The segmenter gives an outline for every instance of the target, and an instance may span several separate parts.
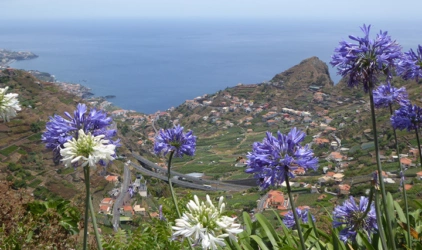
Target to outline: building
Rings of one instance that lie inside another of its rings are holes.
[[[400,162],[402,166],[402,167],[407,168],[411,167],[412,161],[411,159],[407,158],[400,158]]]
[[[122,215],[125,217],[129,217],[131,218],[134,214],[134,210],[133,210],[132,206],[123,206],[120,211],[121,212],[121,216]]]
[[[100,205],[103,205],[112,206],[114,202],[114,199],[110,198],[105,198],[101,201]]]
[[[332,176],[335,181],[338,182],[342,182],[343,180],[344,174],[338,173],[337,173]]]
[[[347,184],[340,184],[338,187],[338,194],[341,195],[349,195],[350,193],[350,189],[351,187]]]
[[[107,181],[112,182],[118,183],[116,182],[120,181],[118,180],[118,176],[107,175],[105,178]]]
[[[325,146],[329,144],[331,142],[328,139],[324,138],[315,138],[314,141],[315,144],[319,146]]]
[[[272,190],[268,192],[268,198],[266,202],[266,207],[264,204],[264,207],[268,208],[272,208],[280,210],[284,210],[289,208],[289,203],[288,199],[286,200],[283,193],[280,191],[276,190]]]
[[[102,205],[102,206],[100,205],[99,213],[107,214],[111,214],[111,207],[106,205]]]
[[[147,197],[147,190],[146,179],[144,183],[141,182],[139,187],[138,188],[138,192],[141,197]]]
[[[139,214],[143,216],[147,215],[146,214],[146,212],[145,208],[144,208],[139,205],[135,205],[133,208],[135,214]]]

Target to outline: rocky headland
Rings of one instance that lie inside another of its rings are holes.
[[[0,68],[7,68],[9,64],[10,64],[15,61],[32,59],[36,58],[39,56],[32,52],[18,51],[11,51],[3,49],[0,49]]]

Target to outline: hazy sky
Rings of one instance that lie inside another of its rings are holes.
[[[415,18],[419,19],[422,6],[422,0],[302,0],[148,0],[26,0],[0,0],[2,10],[0,19],[60,19],[111,18],[196,18],[200,17],[209,18],[268,18],[321,19],[375,20],[382,19],[402,19],[407,20]]]

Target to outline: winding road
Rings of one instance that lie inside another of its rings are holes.
[[[114,231],[117,232],[119,227],[120,221],[120,213],[118,209],[122,206],[123,200],[125,196],[127,193],[128,187],[131,177],[130,173],[129,168],[130,161],[128,161],[124,166],[123,182],[121,187],[121,191],[115,202],[114,206],[113,207],[113,214],[112,223]]]

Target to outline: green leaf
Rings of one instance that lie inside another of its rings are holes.
[[[357,240],[361,242],[366,246],[364,247],[368,250],[375,250],[375,249],[368,240],[366,235],[365,235],[360,231],[358,231],[358,236],[360,237],[356,237],[359,239]]]
[[[278,245],[276,239],[278,236],[274,229],[271,225],[263,215],[259,213],[258,212],[255,216],[255,217],[258,221],[265,232],[267,237],[268,237],[272,244],[273,248],[274,249],[278,249]]]
[[[417,206],[421,209],[422,209],[422,203],[416,200],[412,201],[415,203],[416,203]]]
[[[337,229],[333,229],[335,230],[332,230],[332,235],[333,249],[336,250],[346,250],[346,247],[343,242],[339,240],[338,230]]]
[[[395,231],[396,226],[394,225],[396,220],[394,215],[395,215],[394,205],[394,201],[392,195],[388,191],[386,199],[387,207],[388,212],[390,216],[390,222],[388,223],[392,223],[393,230],[392,230],[393,235],[391,236],[387,236],[387,238],[395,239],[393,238],[395,238],[396,230]],[[386,230],[386,234],[388,234],[388,230]]]
[[[230,245],[230,249],[233,249],[242,250],[241,246],[239,245],[237,241],[233,240],[231,240],[228,236],[225,240],[225,242],[226,242],[229,247]]]
[[[288,243],[288,245],[293,246],[297,246],[298,244],[296,243],[298,243],[295,237],[293,237],[292,232],[286,227],[284,223],[282,223],[281,225],[283,232],[283,234],[287,237],[285,237]]]
[[[258,244],[261,249],[262,250],[269,250],[269,249],[262,240],[261,238],[256,235],[251,235],[250,237]]]
[[[28,243],[32,240],[33,233],[32,229],[27,236],[25,242]]]
[[[247,212],[243,212],[243,217],[245,228],[244,228],[248,235],[250,235],[252,231],[252,222],[250,216]]]
[[[308,228],[303,235],[305,243],[307,241],[309,236],[311,233],[313,229],[312,228]]]
[[[399,217],[400,221],[407,223],[408,223],[406,219],[406,217],[403,212],[403,211],[398,202],[394,201],[394,206]]]

